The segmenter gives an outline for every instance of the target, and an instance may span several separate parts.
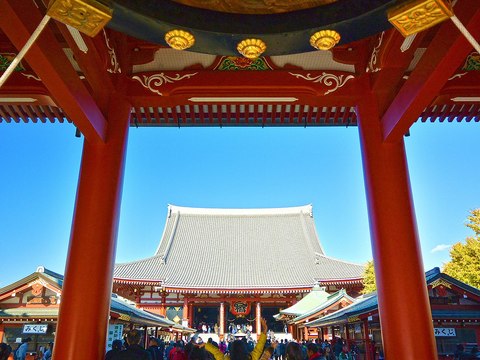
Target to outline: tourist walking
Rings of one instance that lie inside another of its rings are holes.
[[[22,343],[15,353],[16,357],[17,360],[25,360],[28,348],[28,344],[31,340],[31,338],[29,337],[22,339]]]
[[[132,330],[128,332],[126,339],[128,346],[128,348],[116,354],[111,360],[152,360],[150,355],[143,347],[139,345],[142,338],[142,333],[137,330]]]
[[[0,343],[0,360],[13,360],[14,358],[12,350],[12,348],[8,345],[4,343]]]
[[[50,342],[47,347],[44,353],[43,354],[42,360],[51,360],[52,358],[53,347],[53,343],[51,342]]]
[[[263,352],[264,347],[266,342],[267,325],[265,319],[261,318],[261,333],[257,343],[253,351],[249,355],[246,342],[242,340],[236,340],[231,343],[230,352],[228,355],[224,355],[218,348],[211,344],[205,344],[205,349],[209,352],[214,356],[215,360],[259,360]]]
[[[187,360],[187,358],[186,354],[184,350],[183,342],[180,339],[175,345],[174,349],[171,350],[169,354],[168,360]]]
[[[289,360],[304,360],[304,357],[302,352],[301,345],[297,343],[292,341],[291,343],[290,341],[286,347],[286,359]]]
[[[160,351],[159,346],[158,340],[154,337],[150,337],[149,340],[149,345],[147,349],[150,355],[152,360],[163,360],[163,353]]]
[[[123,345],[122,340],[117,339],[112,341],[112,349],[107,352],[105,356],[105,360],[112,360],[117,359],[117,355],[122,351]]]

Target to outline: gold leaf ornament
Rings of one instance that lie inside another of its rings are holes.
[[[65,24],[73,27],[87,35],[93,37],[97,35],[112,18],[112,9],[111,9],[97,1],[93,0],[51,0],[48,7],[47,14],[51,17]]]
[[[171,31],[167,32],[165,36],[165,40],[170,47],[177,50],[184,50],[194,45],[195,41],[194,36],[190,33],[186,31],[176,29]]]
[[[441,22],[446,20],[453,15],[450,3],[442,0],[415,0],[393,9],[388,12],[388,19],[392,25],[396,27],[401,33],[405,37],[427,29]]]
[[[311,36],[310,41],[311,46],[319,50],[328,50],[332,48],[340,41],[341,37],[339,33],[333,30],[322,30],[317,32]]]
[[[262,40],[258,39],[246,39],[242,41],[237,45],[237,51],[245,57],[251,59],[255,59],[259,57],[266,49],[266,45]]]

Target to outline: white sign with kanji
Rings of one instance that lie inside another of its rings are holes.
[[[434,328],[434,335],[437,337],[455,337],[456,335],[456,333],[455,328]]]
[[[47,333],[48,327],[48,325],[46,324],[25,324],[23,328],[23,334],[43,334]]]

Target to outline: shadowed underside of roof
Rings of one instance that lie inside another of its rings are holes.
[[[179,288],[210,288],[247,289],[296,288],[311,287],[316,281],[329,280],[359,280],[363,273],[363,266],[330,258],[325,255],[318,239],[312,213],[312,206],[275,209],[200,209],[170,206],[164,232],[156,256],[134,262],[116,265],[114,275],[117,280],[158,280],[164,287]]]

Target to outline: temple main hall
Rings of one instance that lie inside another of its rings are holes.
[[[344,288],[349,295],[356,296],[362,288],[362,279],[364,266],[332,258],[326,255],[317,234],[311,205],[283,208],[249,209],[217,209],[184,207],[168,205],[165,227],[156,253],[148,258],[115,265],[113,291],[136,302],[139,308],[162,315],[175,322],[201,330],[206,328],[222,337],[226,333],[249,331],[253,334],[260,332],[260,317],[266,317],[270,329],[276,332],[291,332],[292,328],[274,318],[280,311],[293,305],[311,291],[315,285],[324,287],[327,292],[333,293]]]

